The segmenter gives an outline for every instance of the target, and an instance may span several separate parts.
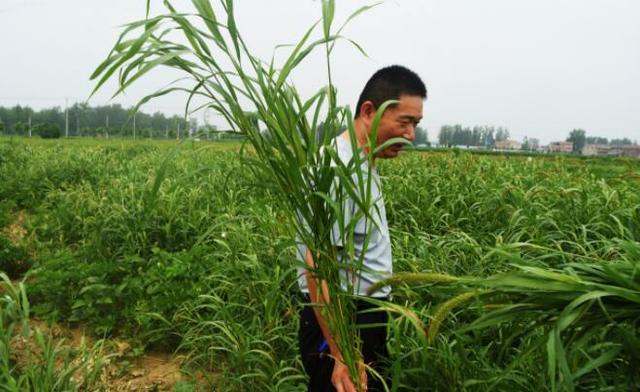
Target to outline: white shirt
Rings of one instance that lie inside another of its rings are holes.
[[[368,289],[374,284],[392,275],[392,265],[391,244],[380,180],[376,166],[371,169],[372,180],[371,185],[371,195],[375,207],[371,214],[375,223],[362,217],[358,221],[353,228],[354,248],[354,259],[358,260],[364,251],[362,267],[354,287],[354,293],[361,295],[366,295]],[[350,141],[339,136],[334,139],[336,150],[341,161],[347,164],[353,158],[353,151]],[[333,229],[334,244],[338,247],[338,257],[341,262],[349,263],[347,251],[342,249],[339,226],[336,224]],[[344,202],[345,227],[356,214],[357,206],[351,198],[345,197]],[[305,275],[306,268],[300,266],[298,270],[298,283],[302,293],[308,293],[307,281]],[[297,247],[297,257],[303,264],[307,248],[304,244],[299,243]],[[391,289],[387,286],[376,292],[373,297],[385,297],[389,296]],[[361,167],[362,173],[366,178],[368,170],[368,163],[365,159]],[[343,290],[346,288],[347,273],[344,269],[341,273]],[[364,244],[368,229],[370,233],[369,241],[365,251]]]

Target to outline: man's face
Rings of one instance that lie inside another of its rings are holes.
[[[407,95],[401,95],[396,106],[387,109],[381,119],[378,130],[377,139],[377,145],[381,145],[388,140],[393,138],[400,137],[414,142],[415,136],[415,130],[423,115],[423,98],[419,96]],[[392,144],[377,155],[378,158],[392,158],[396,157],[403,146],[402,144]]]

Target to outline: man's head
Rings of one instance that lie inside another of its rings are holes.
[[[426,87],[418,75],[406,68],[398,65],[393,65],[379,70],[369,79],[360,96],[356,109],[355,116],[356,122],[361,123],[366,131],[370,132],[373,119],[378,108],[385,102],[389,100],[399,100],[398,104],[388,107],[383,116],[378,129],[377,144],[379,145],[394,137],[401,137],[413,141],[415,137],[415,129],[418,123],[422,118],[422,103],[427,95]],[[386,158],[396,157],[402,145],[392,145],[380,153],[377,157]]]

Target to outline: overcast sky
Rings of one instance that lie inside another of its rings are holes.
[[[333,79],[339,91],[339,103],[354,106],[362,86],[377,68],[396,63],[411,67],[425,80],[429,93],[423,122],[433,142],[442,124],[507,126],[513,138],[538,137],[543,143],[564,139],[573,128],[583,128],[592,136],[640,138],[640,0],[549,0],[524,1],[504,0],[398,0],[385,2],[352,22],[344,33],[362,45],[370,57],[366,58],[345,42],[338,48],[333,59]],[[86,99],[93,85],[87,78],[108,52],[117,38],[122,24],[144,17],[145,0],[0,0],[0,106],[20,104],[39,108],[65,105],[65,97],[71,103]],[[295,42],[320,15],[320,2],[309,0],[235,0],[239,28],[250,45],[261,58],[269,59],[276,44]],[[146,93],[154,91],[173,79],[175,74],[159,69],[155,74],[145,78],[125,96],[108,101],[115,85],[109,86],[89,102],[94,105],[110,102],[132,105]],[[326,83],[326,66],[320,54],[310,57],[292,81],[304,96],[309,96]],[[185,97],[177,95],[146,104],[142,111],[178,114],[184,107]],[[338,0],[336,17],[339,22],[356,9],[371,2]],[[177,0],[173,3],[180,9],[190,10],[189,1]],[[162,1],[152,0],[159,10]]]

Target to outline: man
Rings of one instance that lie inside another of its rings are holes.
[[[404,67],[395,65],[381,69],[372,76],[361,93],[355,112],[354,127],[358,146],[366,145],[377,110],[387,100],[399,100],[397,104],[388,107],[381,118],[377,135],[377,146],[390,139],[400,137],[413,142],[415,135],[415,129],[422,117],[423,101],[426,97],[426,88],[418,75]],[[342,361],[342,354],[337,347],[331,331],[318,306],[304,306],[301,312],[299,342],[304,367],[310,378],[309,391],[355,392],[357,383],[368,387],[369,391],[382,390],[379,380],[362,372],[359,380],[351,380],[347,368]],[[391,244],[378,173],[375,166],[371,168],[372,182],[372,196],[376,206],[377,224],[367,228],[363,221],[355,225],[355,232],[369,230],[369,241],[365,249],[363,235],[355,236],[356,242],[354,246],[356,259],[364,253],[363,270],[369,271],[358,276],[358,295],[366,295],[368,287],[392,274]],[[301,246],[298,257],[309,267],[300,272],[299,285],[306,302],[310,304],[322,304],[328,301],[328,288],[325,282],[318,281],[310,271],[314,268],[313,258],[307,249]],[[361,328],[362,354],[364,362],[375,369],[378,359],[386,355],[386,327]],[[349,133],[345,131],[335,139],[338,155],[343,162],[348,162],[353,155]],[[383,312],[358,313],[357,324],[387,324],[387,315]],[[376,154],[376,158],[395,158],[402,148],[402,144],[394,144]],[[387,287],[376,293],[378,299],[387,300],[391,289]],[[373,307],[363,301],[358,301],[358,310]]]

